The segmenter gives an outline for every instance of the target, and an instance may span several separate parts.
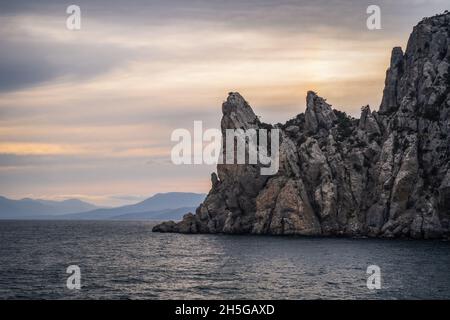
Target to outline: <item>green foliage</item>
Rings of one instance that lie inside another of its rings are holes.
[[[354,163],[353,164],[353,168],[358,172],[362,172],[363,168],[360,164]]]
[[[450,84],[450,66],[449,66],[445,75],[445,79],[447,84]],[[448,58],[448,59],[450,63],[450,55]]]
[[[423,113],[423,117],[431,121],[439,121],[440,116],[440,112],[437,106],[428,106]]]
[[[355,147],[359,148],[363,148],[367,147],[367,143],[365,141],[361,141],[361,140],[357,142],[355,146]]]
[[[337,123],[338,127],[337,128],[340,138],[343,139],[350,137],[353,131],[353,125],[350,117],[344,112],[336,110],[334,110],[334,112],[337,118]]]
[[[399,149],[401,146],[401,145],[398,138],[396,137],[394,137],[393,150],[394,153],[397,153]]]

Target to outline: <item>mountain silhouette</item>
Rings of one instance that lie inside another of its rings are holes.
[[[63,216],[59,216],[60,219],[81,220],[92,220],[115,219],[125,220],[127,217],[132,220],[140,219],[147,220],[161,220],[165,213],[166,214],[176,220],[181,219],[184,214],[195,209],[204,199],[207,195],[203,194],[178,192],[171,192],[167,193],[159,193],[147,199],[135,204],[112,208],[102,208],[83,212],[68,214]]]
[[[10,219],[39,218],[45,216],[50,218],[72,213],[97,209],[98,207],[89,203],[76,199],[70,199],[62,201],[56,201],[26,198],[19,200],[10,199],[0,196],[0,219]]]

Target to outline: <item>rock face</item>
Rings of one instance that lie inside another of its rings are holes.
[[[378,112],[371,112],[369,106],[363,107],[360,119],[351,118],[344,113],[333,109],[325,100],[312,91],[307,93],[307,111],[277,128],[281,129],[280,146],[280,170],[274,176],[261,176],[258,165],[239,165],[235,164],[217,165],[218,174],[212,173],[212,190],[194,214],[188,213],[180,223],[166,222],[155,227],[153,231],[193,233],[244,233],[281,235],[354,236],[432,238],[449,238],[450,232],[450,13],[422,20],[412,31],[405,53],[399,48],[393,48],[390,66],[387,72],[382,101]],[[230,93],[223,107],[222,130],[228,129],[271,128],[271,126],[260,122],[247,102],[237,93]]]

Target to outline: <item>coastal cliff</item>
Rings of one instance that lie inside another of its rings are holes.
[[[334,109],[313,91],[307,92],[307,110],[282,125],[271,126],[260,122],[250,106],[239,93],[230,93],[222,108],[221,129],[280,128],[280,156],[278,173],[272,176],[260,176],[259,165],[219,164],[211,177],[212,187],[207,197],[194,214],[187,213],[181,222],[164,222],[153,228],[158,232],[254,234],[289,235],[397,237],[424,238],[449,238],[450,232],[450,13],[445,13],[421,21],[413,30],[404,53],[400,47],[394,48],[386,78],[382,101],[378,111],[371,111],[369,106],[363,106],[359,120]]]

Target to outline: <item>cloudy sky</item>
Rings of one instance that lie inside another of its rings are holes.
[[[116,205],[134,202],[158,192],[179,191],[207,192],[210,184],[209,175],[215,168],[210,166],[174,166],[170,160],[170,133],[177,128],[193,129],[193,120],[203,120],[205,128],[219,127],[222,103],[229,91],[239,91],[265,122],[283,122],[304,110],[306,90],[315,90],[336,108],[358,117],[361,105],[369,104],[376,110],[380,102],[385,73],[392,47],[405,45],[413,26],[425,16],[430,16],[448,9],[448,0],[344,1],[193,0],[41,1],[15,1],[0,4],[0,195],[15,198],[27,197],[53,199],[79,198],[103,205]],[[71,31],[66,28],[66,8],[73,3],[81,7],[81,30]],[[368,30],[366,26],[367,8],[371,3],[381,7],[381,30]]]

